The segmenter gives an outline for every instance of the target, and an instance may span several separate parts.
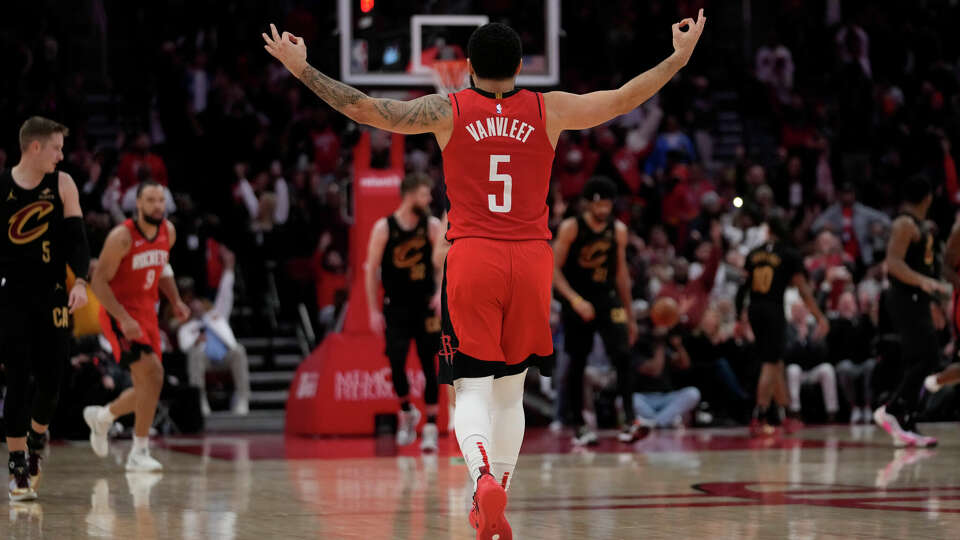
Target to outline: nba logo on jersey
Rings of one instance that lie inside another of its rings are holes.
[[[502,114],[502,105],[498,103],[496,106],[497,114]]]

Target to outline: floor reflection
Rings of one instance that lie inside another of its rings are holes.
[[[939,450],[891,448],[886,433],[861,426],[812,428],[772,441],[751,441],[742,430],[665,431],[637,444],[541,453],[536,450],[569,444],[550,432],[533,430],[521,456],[507,512],[517,538],[617,540],[644,537],[695,538],[818,538],[854,534],[867,538],[951,538],[960,519],[960,456],[948,450],[960,444],[960,434],[953,425],[931,427],[944,446]],[[428,455],[374,440],[292,442],[281,436],[172,437],[157,443],[156,456],[166,465],[163,474],[124,474],[122,460],[95,458],[85,444],[60,446],[53,450],[40,502],[10,505],[7,519],[0,518],[0,539],[66,538],[276,540],[289,538],[466,540],[476,536],[466,523],[473,489],[463,461],[448,450]],[[367,449],[353,457],[344,457],[350,447]],[[117,443],[117,456],[124,456],[129,444]]]

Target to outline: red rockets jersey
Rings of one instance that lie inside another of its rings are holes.
[[[554,151],[545,130],[545,111],[542,94],[518,88],[499,96],[472,87],[449,95],[453,112],[453,133],[442,153],[447,197],[449,201],[447,240],[465,237],[476,237],[503,240],[519,240],[550,239],[547,199]]]
[[[123,258],[114,277],[109,284],[119,303],[133,316],[156,316],[156,305],[159,299],[158,284],[163,270],[169,260],[169,233],[166,221],[160,224],[155,239],[145,238],[134,221],[128,218],[123,225],[130,231],[132,243],[128,252]]]

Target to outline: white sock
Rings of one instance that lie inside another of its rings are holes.
[[[149,449],[149,436],[145,437],[133,436],[133,443],[132,452],[136,452],[140,451],[147,452]]]
[[[116,418],[110,410],[109,407],[105,406],[100,408],[97,415],[97,421],[104,423],[112,423]]]
[[[459,444],[475,487],[483,468],[490,472],[491,426],[490,416],[493,386],[493,376],[479,378],[461,378],[454,382],[457,395],[457,404],[455,414],[455,428]]]
[[[494,476],[504,488],[508,490],[513,477],[523,439],[525,427],[525,416],[523,406],[523,391],[526,372],[515,375],[496,379],[493,384],[492,443],[493,454],[491,455]]]

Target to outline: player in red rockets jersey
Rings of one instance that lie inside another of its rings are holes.
[[[445,235],[449,241],[465,238],[484,238],[498,240],[549,240],[547,196],[554,152],[545,124],[543,94],[522,89],[515,89],[498,95],[473,87],[451,94],[453,129],[449,140],[442,153],[447,196],[450,204],[448,219],[451,226]]]
[[[125,467],[132,472],[159,471],[163,466],[149,454],[149,434],[163,381],[163,368],[160,362],[161,346],[157,312],[160,290],[174,307],[178,317],[184,320],[189,317],[190,311],[180,298],[169,262],[169,252],[175,241],[176,233],[172,224],[164,219],[165,193],[162,185],[152,181],[145,181],[139,186],[137,194],[137,216],[114,228],[107,237],[92,279],[93,290],[101,303],[100,321],[102,332],[110,343],[114,359],[130,371],[134,385],[105,407],[93,406],[84,408],[84,418],[91,430],[90,440],[94,451],[100,458],[108,455],[107,433],[115,418],[131,413],[135,413],[134,442]]]
[[[308,64],[304,39],[270,26],[270,34],[262,34],[266,50],[330,106],[359,123],[403,134],[433,133],[442,151],[446,192],[449,201],[447,238],[452,244],[446,258],[442,294],[442,338],[440,356],[440,381],[453,384],[457,395],[455,427],[460,447],[475,484],[474,507],[469,520],[479,539],[511,540],[512,532],[504,514],[510,482],[524,433],[523,383],[527,367],[537,366],[548,375],[552,369],[553,350],[549,322],[553,260],[549,243],[547,195],[554,152],[561,131],[593,127],[634,109],[659,91],[690,59],[706,20],[701,10],[696,21],[689,18],[672,25],[674,52],[667,59],[617,89],[578,95],[562,92],[538,93],[515,88],[516,77],[522,69],[520,36],[510,27],[495,22],[479,27],[470,37],[467,54],[473,87],[447,95],[432,94],[408,101],[371,97],[320,72]]]

